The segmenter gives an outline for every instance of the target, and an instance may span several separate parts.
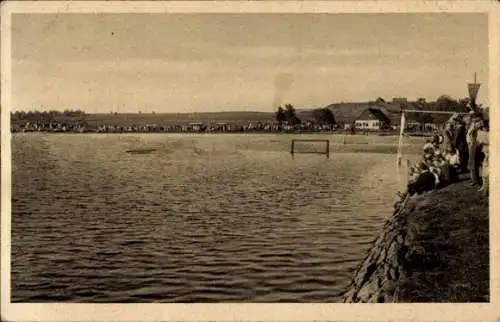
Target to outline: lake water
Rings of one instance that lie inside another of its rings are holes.
[[[343,145],[341,136],[323,135],[300,136],[284,135],[86,134],[15,134],[12,140],[12,302],[48,302],[61,301],[84,302],[219,302],[240,301],[268,302],[283,301],[314,302],[337,302],[350,281],[354,269],[362,259],[387,218],[391,215],[399,186],[394,167],[395,161],[394,138],[361,137]],[[332,156],[305,154],[292,157],[289,153],[290,139],[307,137],[332,139]],[[155,148],[150,154],[129,154],[126,149]],[[358,152],[360,146],[372,147],[380,143],[379,153]]]

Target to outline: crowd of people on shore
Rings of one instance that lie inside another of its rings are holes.
[[[159,125],[155,124],[135,125],[124,125],[102,124],[92,126],[83,121],[81,122],[28,122],[23,125],[17,125],[13,124],[11,127],[12,132],[49,132],[80,133],[228,133],[251,132],[257,132],[274,133],[291,131],[314,132],[326,132],[338,129],[338,126],[323,124],[319,124],[312,122],[305,122],[300,124],[292,125],[284,123],[272,122],[224,123],[210,123],[196,122],[180,124],[175,124]]]
[[[54,122],[36,121],[31,122],[27,122],[21,125],[22,124],[11,123],[11,133],[22,132],[53,132],[78,133],[89,132],[85,122],[77,122],[79,121],[71,122]]]
[[[476,111],[472,111],[465,117],[455,113],[445,124],[442,133],[435,133],[432,139],[428,140],[424,146],[422,160],[413,166],[409,161],[410,178],[408,188],[410,194],[423,192],[445,184],[454,182],[458,180],[458,175],[462,173],[470,173],[471,184],[478,187],[480,191],[488,194],[488,171],[489,141],[488,137],[489,129],[487,122]]]

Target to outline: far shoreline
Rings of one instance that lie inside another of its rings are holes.
[[[194,131],[100,131],[84,131],[80,132],[76,131],[49,131],[43,130],[41,131],[10,131],[11,134],[92,134],[185,134],[206,135],[223,134],[221,135],[232,134],[252,134],[275,135],[333,135],[338,136],[342,135],[347,137],[352,136],[367,136],[390,137],[399,137],[399,132],[395,131],[388,132],[376,131],[358,131],[355,133],[351,133],[347,130],[327,131],[281,131],[277,132],[269,131],[208,131],[204,132],[202,131],[198,132]],[[431,137],[435,133],[427,132],[423,132],[409,133],[405,132],[403,137]]]
[[[92,131],[86,132],[75,132],[71,131],[63,132],[39,131],[10,131],[11,135],[39,135],[43,134],[50,135],[168,135],[191,136],[203,136],[226,135],[235,135],[239,136],[248,135],[283,136],[305,135],[316,136],[334,136],[336,137],[343,136],[347,138],[352,137],[380,137],[395,138],[399,137],[399,133],[380,133],[376,132],[358,133],[353,134],[349,133],[344,133],[340,131],[334,132],[260,132],[256,131],[242,132],[168,132],[96,132]],[[415,138],[413,139],[421,138],[423,139],[431,137],[434,133],[410,134],[404,133],[404,138]]]

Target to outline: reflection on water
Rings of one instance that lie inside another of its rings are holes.
[[[386,218],[391,214],[397,183],[394,173],[394,154],[338,153],[329,159],[321,155],[297,155],[292,159],[288,151],[291,136],[257,135],[51,135],[22,134],[13,136],[12,269],[12,301],[30,301],[133,302],[245,301],[340,301],[340,295],[350,280],[352,271],[361,259]],[[148,154],[129,154],[128,149],[156,149]]]

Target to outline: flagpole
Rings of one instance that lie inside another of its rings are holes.
[[[402,185],[401,178],[401,173],[402,157],[402,153],[403,139],[404,131],[406,124],[406,120],[405,113],[406,112],[402,111],[400,125],[400,133],[399,138],[397,155],[396,166],[398,182],[400,186]]]
[[[400,132],[398,146],[397,158],[397,162],[398,168],[401,164],[402,152],[401,150],[403,142],[403,138],[405,123],[405,112],[402,112],[400,124]]]

